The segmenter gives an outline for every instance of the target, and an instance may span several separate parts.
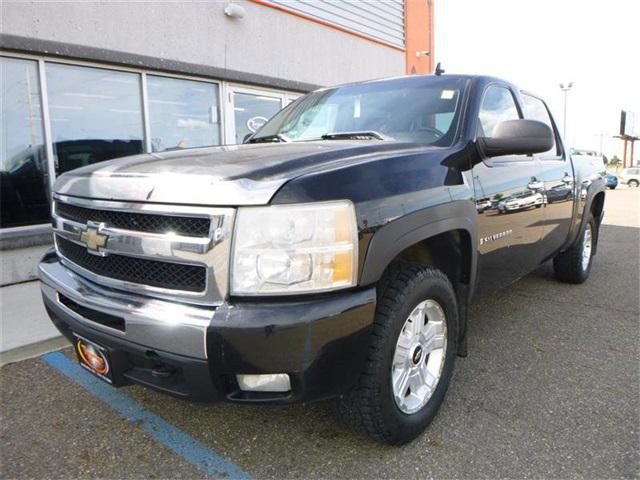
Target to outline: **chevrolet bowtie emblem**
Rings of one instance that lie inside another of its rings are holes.
[[[98,227],[87,226],[86,230],[82,232],[80,239],[86,245],[88,250],[91,252],[99,253],[101,248],[107,247],[106,246],[109,236],[104,234],[101,234]]]

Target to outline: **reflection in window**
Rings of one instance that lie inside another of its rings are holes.
[[[524,114],[526,118],[539,121],[546,124],[554,133],[554,128],[548,111],[543,101],[539,99],[526,94],[522,94]],[[553,157],[557,156],[557,151],[555,141],[555,134],[552,148],[548,151],[541,154],[544,157]]]
[[[58,174],[77,168],[114,158],[143,152],[143,122],[141,100],[140,75],[133,73],[94,68],[48,63],[46,67],[48,90],[49,112],[53,144]]]
[[[281,110],[281,98],[264,95],[257,95],[245,93],[234,93],[234,113],[236,133],[236,143],[241,144],[246,136],[254,133],[259,129],[273,116]]]
[[[479,117],[480,121],[480,126],[478,136],[492,137],[494,134],[494,130],[498,123],[505,121],[519,119],[518,111],[513,97],[511,93],[507,88],[501,87],[491,86],[486,91],[480,111]]]
[[[218,111],[218,85],[210,83],[148,75],[147,83],[152,151],[161,151],[172,148],[184,148],[216,145],[220,145],[220,127]]]
[[[49,222],[49,193],[46,158],[43,140],[43,124],[41,110],[41,96],[36,61],[6,58],[0,58],[0,73],[1,77],[0,94],[1,113],[0,156],[0,228],[21,226],[45,223]]]

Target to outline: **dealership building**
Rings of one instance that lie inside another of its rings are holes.
[[[298,96],[318,87],[409,73],[427,73],[433,69],[433,0],[382,0],[378,1],[318,0],[236,0],[204,2],[3,2],[0,11],[0,75],[1,79],[0,186],[0,299],[3,305],[3,327],[15,285],[35,279],[37,260],[50,244],[49,210],[52,185],[58,175],[75,168],[126,155],[172,149],[241,143],[244,137]],[[31,288],[37,289],[37,282],[29,282]]]

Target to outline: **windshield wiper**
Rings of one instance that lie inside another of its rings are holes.
[[[246,142],[249,143],[273,142],[281,142],[288,143],[292,141],[291,139],[286,136],[282,134],[273,134],[259,137],[251,138]]]
[[[376,131],[371,130],[369,131],[362,131],[340,132],[327,133],[320,137],[324,140],[357,139],[355,140],[366,139],[375,139],[383,141],[390,141],[394,140],[393,138],[380,133]]]

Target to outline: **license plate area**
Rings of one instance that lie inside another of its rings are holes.
[[[105,348],[79,335],[74,333],[74,348],[79,362],[81,366],[96,376],[108,383],[113,384],[113,372],[108,350]]]

